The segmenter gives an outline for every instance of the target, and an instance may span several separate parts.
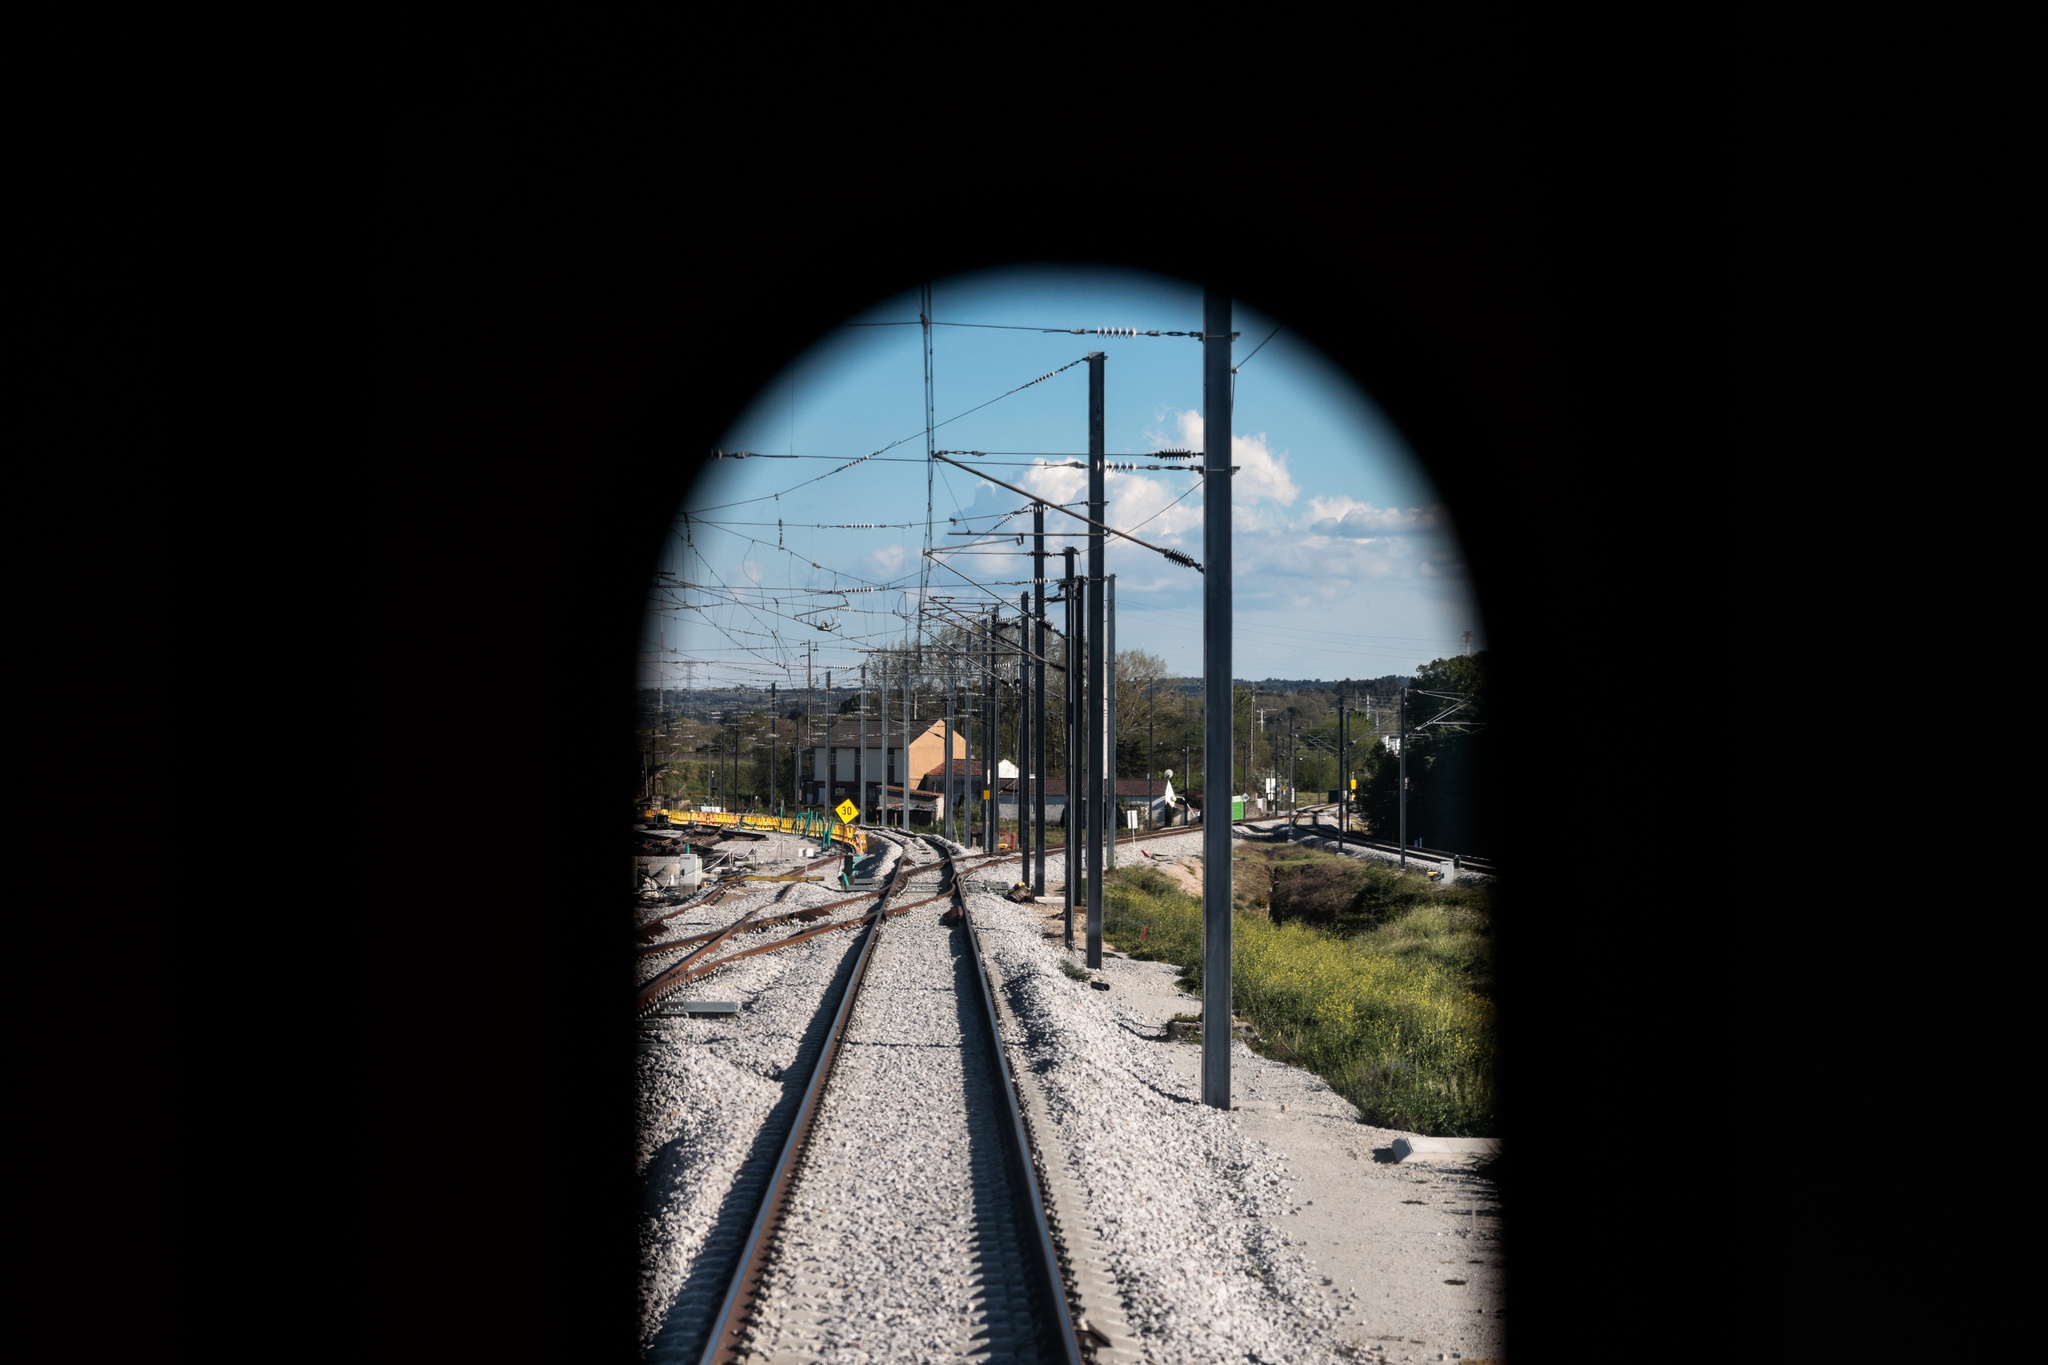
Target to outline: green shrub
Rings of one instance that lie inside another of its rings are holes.
[[[1283,890],[1289,906],[1340,904],[1329,927],[1239,912],[1234,924],[1233,1008],[1257,1027],[1261,1050],[1321,1075],[1376,1125],[1438,1135],[1486,1135],[1496,1130],[1490,943],[1484,891],[1435,887],[1419,875],[1331,857],[1272,861],[1275,917],[1282,918]],[[1199,992],[1203,941],[1201,901],[1150,869],[1118,869],[1104,881],[1105,932],[1121,943],[1137,945],[1141,929],[1149,955],[1183,966],[1182,986]]]

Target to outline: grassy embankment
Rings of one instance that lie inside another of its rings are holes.
[[[1265,848],[1239,846],[1234,866],[1233,996],[1236,1011],[1257,1029],[1259,1051],[1320,1074],[1374,1125],[1443,1136],[1495,1133],[1494,1044],[1489,897],[1481,888],[1438,887],[1419,874],[1287,845]],[[1128,866],[1109,873],[1104,888],[1105,935],[1133,957],[1180,964],[1187,987],[1199,992],[1202,954],[1202,902],[1156,870]]]

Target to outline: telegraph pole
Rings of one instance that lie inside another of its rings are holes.
[[[1204,671],[1205,675],[1204,872],[1204,933],[1201,1090],[1203,1103],[1226,1110],[1231,1107],[1233,888],[1229,777],[1233,718],[1231,484],[1231,307],[1229,294],[1211,285],[1204,290],[1203,372],[1204,376]],[[1212,758],[1224,758],[1220,774]]]
[[[1099,525],[1088,530],[1089,579],[1091,590],[1087,604],[1089,765],[1088,886],[1086,966],[1093,971],[1101,968],[1102,906],[1102,880],[1106,868],[1102,840],[1105,827],[1103,794],[1106,661],[1102,643],[1105,638],[1105,538],[1098,528],[1105,518],[1104,352],[1089,353],[1089,435],[1088,516]]]
[[[1398,750],[1400,796],[1399,800],[1400,866],[1406,869],[1408,848],[1406,810],[1408,792],[1408,780],[1406,776],[1407,742],[1406,711],[1406,699],[1407,687],[1401,689],[1399,703],[1399,717],[1400,739]]]
[[[1034,504],[1034,580],[1037,657],[1034,669],[1034,703],[1036,718],[1033,731],[1036,742],[1035,822],[1037,827],[1035,872],[1032,876],[1034,895],[1045,895],[1046,860],[1046,814],[1045,785],[1048,768],[1045,701],[1046,659],[1044,504]]]

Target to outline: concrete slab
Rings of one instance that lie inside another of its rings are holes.
[[[1492,1138],[1462,1138],[1404,1135],[1395,1139],[1391,1147],[1394,1162],[1457,1160],[1477,1161],[1497,1156],[1500,1152],[1500,1140]]]

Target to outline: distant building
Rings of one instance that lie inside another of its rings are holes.
[[[950,767],[950,781],[946,763],[942,761],[923,773],[918,784],[919,790],[940,794],[944,801],[959,803],[959,808],[972,809],[981,799],[981,792],[987,788],[985,763],[981,760],[960,757],[957,753]],[[1010,761],[998,758],[996,770],[998,783],[1018,778],[1018,769]]]
[[[862,724],[858,717],[838,719],[819,743],[807,747],[807,801],[829,808],[850,797],[872,817],[879,809],[882,787],[889,787],[891,811],[895,811],[908,775],[939,768],[946,758],[945,725],[942,720],[912,725],[907,747],[901,723],[890,723],[886,761],[882,744],[882,722],[871,716],[866,725],[868,747],[864,760],[860,751]],[[953,730],[953,754],[957,762],[967,757],[966,740],[958,726]],[[865,800],[857,789],[865,784]]]

